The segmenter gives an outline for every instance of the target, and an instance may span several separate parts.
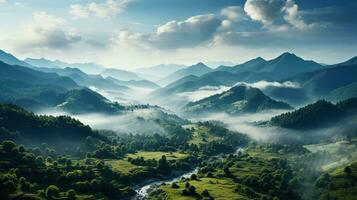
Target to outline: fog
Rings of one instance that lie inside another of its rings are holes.
[[[225,113],[221,113],[209,114],[193,119],[199,121],[204,121],[217,120],[222,122],[227,125],[227,128],[231,130],[246,134],[253,139],[259,141],[266,141],[281,135],[281,131],[278,128],[266,126],[257,126],[257,122],[267,121],[273,116],[286,112],[285,110],[271,110],[271,111],[249,114],[244,114],[233,116]]]
[[[230,87],[226,86],[204,86],[206,87],[202,87],[197,90],[191,92],[187,92],[179,93],[178,95],[185,98],[188,101],[197,101],[204,98],[217,94],[221,93],[230,89]]]
[[[150,109],[138,109],[140,110],[130,111],[116,115],[108,115],[99,113],[83,114],[75,115],[71,114],[58,110],[43,110],[38,112],[38,114],[58,116],[63,115],[67,115],[79,120],[84,124],[89,126],[94,129],[111,130],[120,133],[143,134],[152,134],[156,133],[161,134],[167,134],[164,128],[154,121],[156,119],[157,111]]]
[[[221,93],[230,89],[232,87],[221,85],[223,86],[206,86],[202,87],[197,90],[188,92],[178,93],[178,96],[182,97],[187,101],[197,101],[210,96]],[[241,85],[245,85],[251,87],[257,88],[264,91],[264,90],[272,87],[283,88],[300,88],[299,84],[294,82],[288,81],[280,83],[281,82],[271,82],[263,80],[263,81],[254,82],[254,83],[241,82],[237,82],[234,86]]]
[[[243,84],[252,87],[257,88],[263,90],[268,88],[269,87],[286,88],[301,88],[301,86],[297,83],[289,81],[283,82],[282,83],[278,82],[271,82],[263,80],[264,81],[253,82],[255,83],[239,82],[238,82],[234,85],[238,85]]]
[[[141,87],[129,86],[129,91],[125,92],[114,90],[108,90],[110,89],[105,90],[99,89],[93,86],[89,88],[110,100],[113,101],[124,104],[147,104],[149,103],[149,99],[147,98],[148,94],[155,90],[154,89],[146,88]]]

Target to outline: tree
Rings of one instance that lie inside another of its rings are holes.
[[[7,152],[11,151],[12,149],[16,147],[16,145],[13,141],[7,140],[4,141],[0,144],[2,145],[4,150]]]
[[[67,192],[67,197],[70,199],[75,199],[76,198],[76,194],[75,190],[71,189],[70,188]]]
[[[163,155],[159,161],[158,163],[158,167],[157,167],[160,172],[164,174],[168,174],[172,171],[171,170],[170,166],[167,160],[165,155]]]
[[[347,165],[344,169],[344,172],[348,175],[350,175],[352,173],[352,169],[348,166]]]
[[[193,195],[196,194],[196,189],[192,184],[188,189],[189,194]]]
[[[171,188],[177,189],[178,188],[179,188],[178,184],[174,182],[171,184]]]
[[[50,198],[55,197],[57,197],[59,194],[59,189],[58,187],[54,185],[51,185],[47,187],[46,192],[46,197]]]
[[[181,193],[181,195],[186,196],[190,195],[189,194],[189,193],[187,189],[183,189]]]
[[[187,190],[190,186],[190,183],[188,182],[186,182],[185,187]]]
[[[203,190],[203,192],[201,194],[204,196],[209,197],[210,195],[207,189]]]
[[[192,174],[191,176],[191,180],[197,180],[198,178],[196,174]]]

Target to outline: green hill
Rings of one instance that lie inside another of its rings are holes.
[[[64,148],[77,148],[79,144],[83,144],[88,136],[101,140],[105,140],[105,138],[101,136],[96,132],[94,131],[88,126],[83,125],[80,121],[67,116],[60,116],[56,117],[50,116],[41,116],[25,110],[17,106],[9,104],[0,104],[0,140],[10,139],[22,144],[29,146],[39,145],[45,143],[55,148],[64,150]]]
[[[262,92],[259,89],[250,87],[244,85],[240,85],[234,87],[227,91],[219,94],[208,97],[198,101],[189,103],[185,108],[185,111],[192,114],[196,114],[214,112],[225,112],[230,114],[247,113],[251,113],[258,112],[271,109],[292,109],[289,105],[283,102],[276,101],[267,96]]]
[[[320,100],[313,104],[308,105],[292,112],[285,113],[281,115],[273,117],[270,121],[272,125],[286,128],[290,129],[305,130],[318,128],[329,127],[334,125],[350,116],[357,114],[357,98],[353,98],[334,104],[333,104],[324,100]]]
[[[114,114],[125,108],[118,104],[110,102],[110,101],[101,95],[87,88],[72,90],[64,94],[62,102],[55,107],[77,114],[84,113],[94,113],[92,112],[101,113]]]

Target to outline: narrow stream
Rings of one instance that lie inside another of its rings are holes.
[[[167,180],[148,181],[148,183],[136,189],[137,195],[130,199],[133,200],[145,200],[150,192],[164,183],[166,184],[170,184],[174,182],[176,182],[182,179],[183,178],[187,178],[191,177],[192,174],[197,174],[198,170],[198,168],[195,169],[190,171],[175,177],[166,179]],[[244,149],[240,147],[238,147],[235,153],[236,155],[239,151],[240,152],[244,151]],[[217,156],[213,156],[211,157],[217,158],[221,158],[226,154],[222,154]]]

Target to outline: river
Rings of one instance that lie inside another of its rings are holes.
[[[187,178],[191,177],[192,174],[197,174],[198,170],[198,168],[195,168],[195,169],[188,172],[186,172],[177,176],[173,177],[163,180],[150,180],[145,184],[139,187],[135,190],[138,193],[130,200],[143,200],[147,199],[148,194],[153,190],[158,187],[162,184],[170,184],[174,182],[176,182],[182,179],[183,178]],[[243,152],[244,149],[242,147],[238,147],[235,153],[236,154],[240,152]],[[217,159],[222,158],[224,154],[219,154],[221,155],[211,156]]]

